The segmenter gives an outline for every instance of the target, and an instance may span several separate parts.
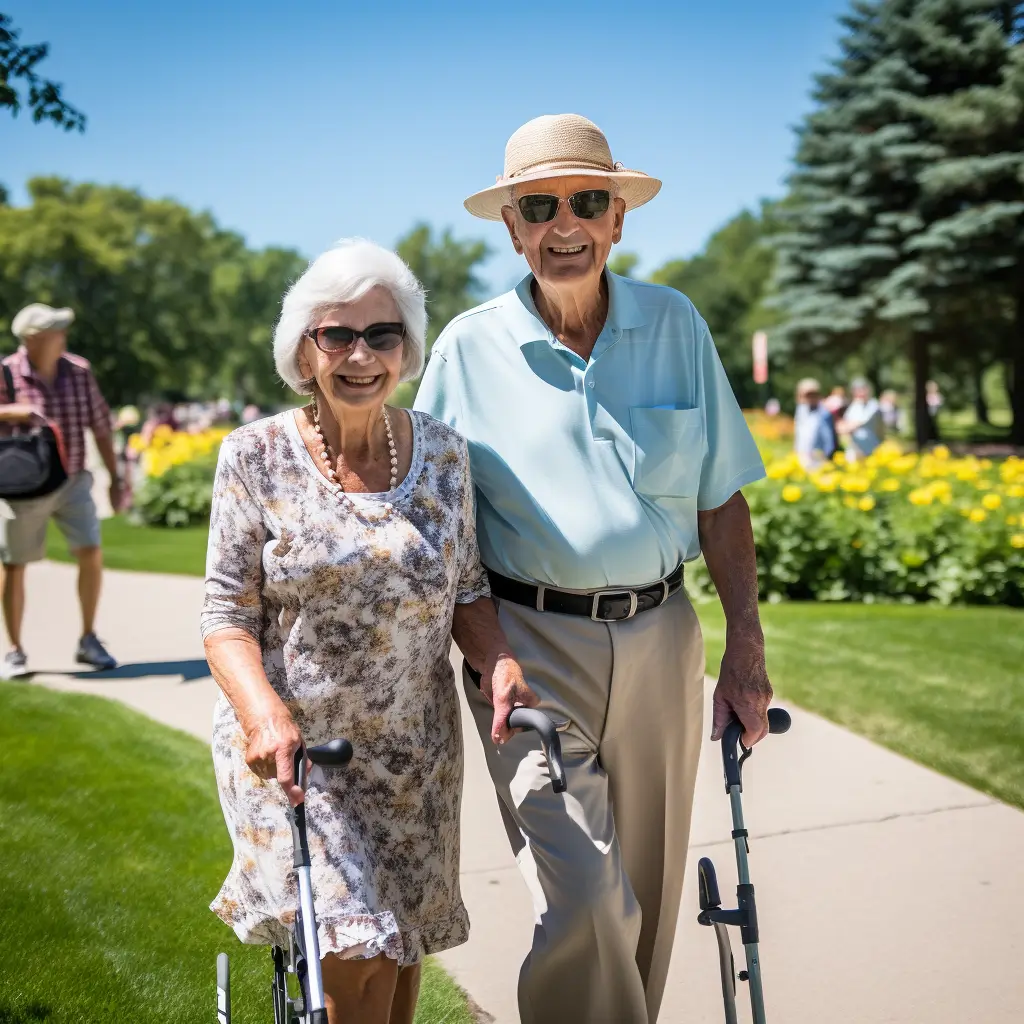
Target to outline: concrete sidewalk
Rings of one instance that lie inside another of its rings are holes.
[[[806,712],[794,708],[791,734],[765,740],[745,769],[745,810],[751,837],[751,874],[757,887],[766,997],[771,1021],[786,1024],[921,1024],[1007,1024],[1024,1020],[1024,944],[1018,922],[1024,917],[1024,873],[1019,866],[1024,840],[1024,814],[907,761]],[[123,664],[115,678],[68,676],[78,627],[72,568],[45,563],[29,568],[26,643],[39,683],[114,697],[160,720],[208,739],[216,687],[206,674],[197,624],[202,587],[196,579],[109,572],[99,629]],[[506,844],[480,746],[467,715],[466,772],[463,813],[463,892],[473,922],[470,942],[440,958],[475,1000],[501,1024],[514,1024],[516,976],[533,929],[532,908]],[[719,750],[708,742],[702,755],[686,893],[661,1024],[721,1024],[722,1016],[714,935],[696,924],[695,859],[708,854],[715,859],[723,894],[730,903],[735,881],[728,803],[722,787]]]

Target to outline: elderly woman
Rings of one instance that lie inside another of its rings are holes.
[[[213,751],[222,805],[235,850],[231,871],[212,908],[245,942],[281,944],[298,903],[286,807],[305,799],[329,1020],[381,1024],[413,1021],[422,956],[466,941],[468,924],[459,889],[459,813],[462,760],[459,713],[449,653],[453,628],[468,659],[497,690],[493,736],[509,738],[504,722],[513,702],[535,703],[501,632],[478,556],[467,449],[458,433],[426,415],[387,408],[385,399],[400,381],[415,378],[422,369],[426,318],[422,288],[400,258],[366,241],[343,243],[319,257],[286,295],[274,342],[278,373],[298,393],[311,396],[310,405],[240,427],[223,442],[215,484],[202,626],[208,660],[223,693],[215,714]],[[345,772],[314,771],[304,794],[294,783],[291,758],[301,743],[316,745],[336,736],[348,736],[357,753]]]
[[[837,432],[846,440],[846,456],[852,463],[867,457],[879,446],[885,431],[885,427],[879,402],[873,397],[871,385],[864,378],[856,378],[851,384],[852,401],[846,409],[842,419],[837,425]]]
[[[503,224],[530,271],[516,288],[450,323],[435,344],[416,406],[456,426],[468,439],[478,494],[480,546],[503,626],[541,704],[561,725],[569,797],[554,793],[528,733],[485,749],[517,860],[533,894],[538,924],[518,988],[522,1024],[648,1024],[658,1017],[676,927],[703,720],[703,649],[698,621],[682,587],[683,563],[703,553],[727,615],[726,645],[715,696],[715,739],[734,714],[743,723],[748,746],[764,735],[770,695],[757,602],[757,575],[749,512],[739,489],[765,472],[706,325],[689,300],[674,290],[615,276],[605,265],[629,212],[656,197],[659,180],[613,161],[605,134],[583,116],[541,116],[515,131],[505,149],[505,175],[465,201],[470,213]],[[465,690],[483,735],[492,730],[491,710],[476,674],[467,672]]]

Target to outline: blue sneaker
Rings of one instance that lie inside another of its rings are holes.
[[[76,663],[87,665],[98,670],[110,670],[117,667],[117,661],[106,649],[104,645],[94,633],[87,633],[80,639],[76,653]]]

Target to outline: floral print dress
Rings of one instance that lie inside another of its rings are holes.
[[[260,640],[266,674],[311,746],[344,735],[354,744],[354,759],[345,769],[313,769],[305,795],[320,952],[367,958],[382,953],[404,966],[467,940],[468,922],[459,887],[459,819],[462,766],[460,715],[449,655],[454,607],[489,595],[477,548],[472,487],[466,443],[455,431],[422,413],[412,412],[413,450],[410,473],[388,494],[352,494],[341,500],[319,472],[290,411],[237,429],[222,444],[215,483],[202,626],[204,637],[223,627],[240,627]],[[245,765],[245,740],[232,706],[222,695],[215,710],[213,755],[222,808],[235,849],[230,873],[211,908],[247,943],[282,944],[298,903],[286,798],[277,780],[262,781]]]

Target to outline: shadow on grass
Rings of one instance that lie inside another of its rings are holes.
[[[44,1004],[37,1002],[33,1002],[22,1006],[15,1006],[9,1003],[0,1003],[0,1024],[36,1024],[52,1020],[52,1009]]]

